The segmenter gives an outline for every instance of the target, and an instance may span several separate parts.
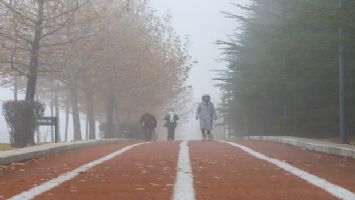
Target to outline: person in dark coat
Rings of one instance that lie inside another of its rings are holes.
[[[153,136],[153,132],[157,126],[157,121],[155,116],[147,112],[143,114],[140,119],[140,123],[142,126],[144,130],[145,140],[147,141],[151,141]]]
[[[213,136],[211,132],[213,129],[213,119],[217,121],[217,117],[216,112],[214,106],[210,99],[210,95],[207,94],[202,97],[202,101],[203,102],[199,103],[196,114],[196,119],[198,120],[199,118],[200,122],[200,126],[202,134],[203,140],[204,140],[208,139],[209,141],[213,139]]]
[[[166,115],[164,119],[166,122],[164,126],[167,128],[168,134],[167,140],[170,141],[174,140],[175,138],[175,131],[177,124],[177,122],[179,119],[178,115],[175,112],[171,111]]]

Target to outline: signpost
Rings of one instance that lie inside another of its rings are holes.
[[[58,131],[58,118],[56,117],[41,117],[37,119],[37,126],[54,126],[55,128],[55,143],[58,143],[59,142]]]

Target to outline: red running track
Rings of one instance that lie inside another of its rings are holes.
[[[238,148],[219,142],[210,142],[192,141],[188,143],[194,185],[195,199],[200,200],[218,199],[222,200],[249,199],[325,199],[337,199],[322,189],[308,183],[268,162],[259,159]],[[177,166],[180,142],[158,142],[140,145],[114,158],[96,166],[66,182],[36,197],[35,199],[109,199],[137,200],[144,199],[160,200],[165,199],[172,199],[177,170],[181,170]],[[133,141],[84,148],[34,160],[2,167],[0,171],[0,199],[5,199],[30,189],[65,172],[68,172],[82,165],[100,158],[124,147],[137,143]],[[309,151],[296,147],[272,142],[250,141],[234,141],[270,157],[282,160],[296,167],[349,190],[355,193],[355,160]]]

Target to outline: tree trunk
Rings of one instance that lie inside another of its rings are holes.
[[[96,139],[96,127],[94,114],[94,110],[93,95],[87,93],[87,116],[89,127],[89,139]]]
[[[41,131],[40,126],[37,126],[37,143],[40,143],[41,141]],[[36,91],[35,99],[38,103],[39,100],[39,95]],[[44,140],[43,140],[43,142],[48,142]]]
[[[58,142],[62,141],[61,140],[60,135],[60,117],[59,102],[57,93],[55,93],[54,101],[55,109],[55,115],[58,121],[57,122],[57,138],[58,136],[57,141]]]
[[[115,107],[115,111],[114,115],[116,124],[116,132],[115,137],[118,138],[122,138],[121,132],[120,129],[120,119],[121,121],[120,116],[119,108],[116,106]]]
[[[54,93],[52,90],[50,93],[50,113],[51,117],[54,117],[55,113],[54,115]],[[54,131],[54,127],[52,126],[50,127],[51,133],[51,142],[54,143],[55,141]]]
[[[71,100],[72,106],[73,123],[74,131],[74,141],[82,140],[81,131],[80,120],[79,111],[78,102],[78,98],[77,89],[75,85],[73,85],[71,89],[71,96],[72,102]]]
[[[28,80],[27,79],[27,84],[25,100],[27,101],[31,101],[33,102],[35,98],[37,78],[38,68],[38,64],[40,43],[42,32],[43,14],[44,4],[44,0],[38,0],[37,20],[36,21],[35,28],[34,37],[33,41],[31,45],[30,55],[30,59],[29,68],[27,76]],[[34,145],[34,130],[31,130],[31,125],[26,122],[23,126],[26,131],[25,136],[25,137],[29,139],[25,141],[30,145]],[[27,121],[29,121],[35,117],[33,112],[25,111],[24,117],[28,119]]]
[[[14,101],[18,101],[18,84],[17,77],[14,77],[14,94],[13,92],[14,97]]]
[[[88,131],[89,128],[88,115],[87,113],[86,118],[86,124],[85,135],[85,139],[88,140],[89,138],[89,129]]]
[[[107,116],[105,132],[105,138],[114,138],[115,133],[114,116],[114,97],[111,95],[110,95],[107,100]]]
[[[65,113],[66,111],[65,126],[65,137],[64,141],[67,142],[68,142],[68,131],[69,121],[70,105],[70,94],[67,94],[66,106],[66,110]]]
[[[37,19],[35,27],[34,39],[32,44],[31,47],[31,53],[30,58],[29,71],[26,92],[25,100],[29,101],[33,101],[35,96],[37,80],[39,53],[41,36],[42,36],[43,13],[44,9],[44,0],[37,0],[38,4]]]

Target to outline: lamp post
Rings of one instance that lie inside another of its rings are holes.
[[[343,29],[342,25],[339,25],[338,30],[338,47],[339,67],[339,118],[340,138],[340,142],[344,144],[348,143],[348,136],[346,128],[346,120],[347,122],[346,115],[345,88],[345,76],[344,55],[343,34]],[[344,0],[338,0],[338,8],[340,12],[343,11],[344,7]]]

